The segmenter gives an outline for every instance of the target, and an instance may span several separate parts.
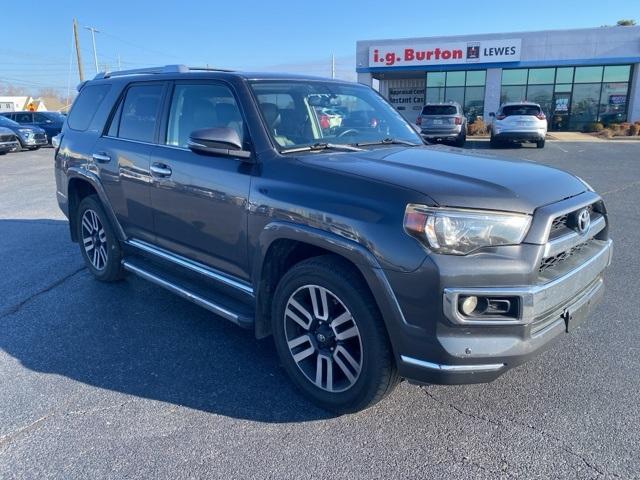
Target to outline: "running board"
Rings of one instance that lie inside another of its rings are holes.
[[[254,324],[253,317],[245,312],[240,312],[225,305],[219,300],[215,300],[206,297],[203,293],[194,291],[197,290],[184,284],[176,279],[169,278],[171,275],[166,275],[146,265],[131,259],[122,259],[122,265],[124,269],[148,281],[164,288],[179,296],[216,314],[244,328],[252,328]]]

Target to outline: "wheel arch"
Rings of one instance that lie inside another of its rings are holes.
[[[98,177],[94,173],[78,168],[71,167],[67,172],[68,178],[67,193],[69,205],[68,210],[68,215],[71,238],[74,242],[78,242],[76,231],[76,211],[82,199],[89,195],[93,194],[97,195],[110,221],[119,240],[122,241],[127,240],[124,232],[117,219],[109,202],[105,191]]]
[[[290,267],[301,261],[314,256],[331,254],[340,258],[356,269],[370,290],[383,317],[388,334],[394,346],[394,325],[407,325],[399,305],[384,272],[374,255],[362,245],[335,234],[311,227],[277,221],[268,224],[260,234],[253,273],[256,302],[255,334],[258,339],[271,335],[270,317],[272,297],[279,280]]]

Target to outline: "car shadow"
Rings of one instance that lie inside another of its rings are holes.
[[[67,267],[43,262],[30,254],[31,245],[45,237],[53,240],[66,257],[75,252],[80,260],[76,245],[69,242],[66,222],[50,220],[0,220],[0,252],[5,242],[1,234],[9,231],[14,253],[11,262],[27,266],[29,275],[39,280],[39,286],[0,310],[0,348],[30,370],[63,376],[92,386],[227,416],[263,422],[301,422],[327,418],[331,415],[313,406],[295,391],[279,364],[271,339],[257,341],[251,331],[244,330],[173,294],[132,276],[121,282],[107,284],[96,281],[79,262]],[[10,289],[22,275],[19,269],[8,266],[2,289]],[[19,241],[24,242],[24,254],[14,248]]]

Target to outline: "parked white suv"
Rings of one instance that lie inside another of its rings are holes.
[[[520,102],[516,103],[504,103],[496,113],[492,112],[489,114],[492,119],[490,126],[491,134],[490,141],[492,147],[497,147],[502,143],[507,141],[526,142],[532,142],[536,143],[537,148],[543,148],[547,131],[547,119],[539,104],[528,102]]]

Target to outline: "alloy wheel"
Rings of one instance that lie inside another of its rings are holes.
[[[83,214],[81,222],[82,228],[82,239],[84,248],[87,256],[92,265],[96,270],[101,271],[106,267],[108,257],[107,240],[105,230],[97,213],[91,209],[87,209]]]
[[[295,363],[308,380],[317,387],[333,393],[346,391],[354,385],[360,376],[363,360],[362,341],[358,327],[350,312],[341,300],[329,290],[317,285],[306,285],[299,288],[289,297],[284,314],[284,330],[289,351]]]

